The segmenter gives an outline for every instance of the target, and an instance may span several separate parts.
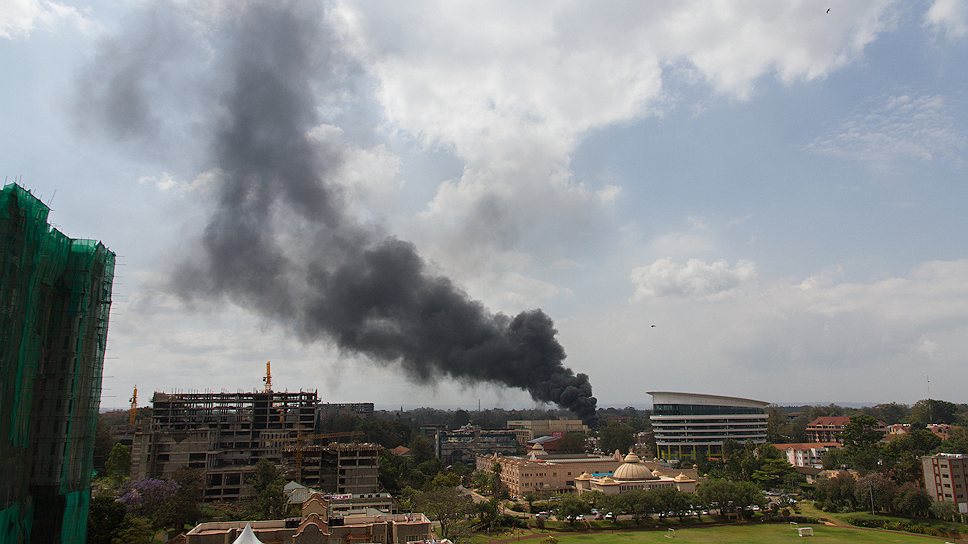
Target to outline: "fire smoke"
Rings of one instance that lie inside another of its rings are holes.
[[[346,214],[338,173],[346,154],[340,145],[314,140],[311,132],[322,122],[317,103],[319,95],[336,84],[346,63],[327,28],[325,8],[315,2],[263,2],[236,5],[217,22],[218,31],[206,33],[210,77],[205,87],[185,94],[213,104],[210,151],[204,162],[216,173],[215,196],[198,255],[184,263],[174,276],[173,285],[182,295],[230,300],[282,325],[305,341],[332,341],[342,350],[362,354],[379,363],[398,363],[412,379],[426,383],[444,375],[463,382],[488,382],[526,390],[535,400],[554,403],[570,410],[587,422],[595,423],[596,403],[588,377],[564,366],[565,352],[557,340],[553,321],[540,310],[524,311],[513,317],[490,312],[447,279],[431,272],[412,244],[368,227]],[[178,32],[199,32],[195,24],[159,24],[156,19],[104,43],[99,58],[84,79],[112,82],[100,91],[87,91],[86,114],[119,137],[153,133],[151,107],[153,100],[174,87],[159,79],[171,62],[151,32],[161,29],[171,33],[164,40],[179,40]],[[198,41],[199,34],[184,37],[183,44]],[[184,9],[172,9],[184,17]]]

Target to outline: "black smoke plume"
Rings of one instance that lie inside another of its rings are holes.
[[[432,273],[412,244],[380,233],[347,216],[338,177],[346,153],[340,146],[311,136],[322,120],[317,110],[319,97],[339,86],[347,64],[327,29],[325,9],[317,3],[268,1],[236,4],[219,18],[206,37],[170,35],[163,39],[209,43],[197,57],[208,57],[210,76],[202,89],[185,90],[164,81],[145,81],[166,71],[152,70],[150,63],[172,66],[166,47],[154,47],[162,37],[142,33],[158,29],[198,29],[191,21],[159,25],[155,9],[152,24],[135,26],[142,34],[130,33],[105,44],[88,80],[109,81],[111,92],[95,93],[85,105],[104,126],[123,136],[164,133],[144,121],[164,116],[135,109],[171,99],[165,92],[194,97],[195,104],[215,104],[208,167],[214,167],[218,182],[200,253],[180,268],[173,283],[183,296],[226,298],[281,324],[305,341],[331,340],[342,350],[363,354],[376,361],[399,363],[410,377],[426,383],[444,375],[465,382],[489,382],[527,390],[535,400],[555,403],[594,424],[597,406],[588,377],[563,366],[564,354],[551,319],[540,310],[525,311],[513,317],[489,312],[446,278]],[[184,8],[171,7],[183,18]]]

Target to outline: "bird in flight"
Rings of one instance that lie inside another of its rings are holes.
[[[656,326],[657,325],[653,324],[652,323],[651,328],[656,328]]]
[[[831,10],[829,7],[826,11],[826,13],[827,13],[829,14]]]

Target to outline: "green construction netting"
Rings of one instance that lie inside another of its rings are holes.
[[[0,544],[27,542],[33,533],[34,541],[84,543],[94,444],[114,269],[114,255],[101,244],[90,240],[73,240],[48,225],[49,207],[16,184],[0,188],[0,474],[6,475],[0,482]],[[35,503],[59,506],[33,509]]]

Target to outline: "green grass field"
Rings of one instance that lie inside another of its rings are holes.
[[[675,531],[675,539],[668,538],[662,531],[615,532],[602,532],[587,534],[563,534],[558,537],[561,544],[576,544],[581,543],[610,544],[685,543],[708,544],[770,544],[784,542],[810,544],[828,544],[843,543],[866,544],[936,544],[945,540],[931,537],[885,532],[823,526],[814,526],[815,537],[799,537],[796,530],[788,525],[774,524],[735,526],[683,529]]]
[[[662,531],[638,531],[592,532],[579,534],[559,533],[555,535],[561,544],[708,544],[771,544],[783,542],[805,544],[936,544],[945,542],[943,538],[930,537],[882,531],[822,526],[813,526],[816,536],[801,538],[791,526],[782,524],[764,524],[758,525],[724,526],[701,528],[690,528],[676,530],[674,539],[667,537],[667,533]],[[544,541],[540,539],[522,539],[521,542],[539,544]],[[484,539],[478,540],[474,542],[488,542]],[[504,542],[515,542],[511,539]]]

